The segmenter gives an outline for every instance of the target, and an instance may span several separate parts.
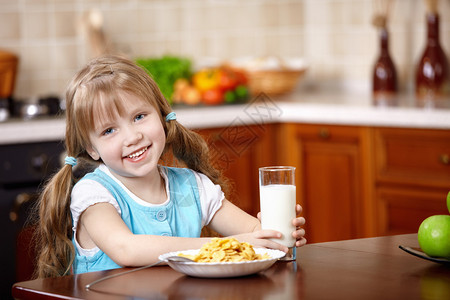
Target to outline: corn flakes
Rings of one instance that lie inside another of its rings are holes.
[[[186,255],[181,253],[177,255],[187,257],[197,262],[232,262],[249,261],[266,259],[271,257],[267,254],[256,254],[253,248],[250,244],[246,242],[240,243],[237,239],[233,238],[213,238],[210,242],[203,245],[198,254],[194,255]]]

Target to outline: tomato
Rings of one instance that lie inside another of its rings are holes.
[[[204,91],[202,94],[202,99],[204,104],[211,105],[215,105],[222,104],[224,101],[223,93],[220,89],[216,88],[217,89],[212,89]]]
[[[237,78],[238,84],[239,85],[247,85],[248,81],[248,76],[246,72],[244,70],[240,69],[234,69],[235,77]]]
[[[232,90],[236,89],[235,88],[238,84],[238,79],[235,74],[233,70],[226,68],[222,68],[220,71],[219,84],[219,88],[224,92]]]

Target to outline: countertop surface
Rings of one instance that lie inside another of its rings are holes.
[[[362,126],[437,129],[450,129],[450,109],[424,108],[417,107],[406,97],[400,98],[398,106],[373,105],[369,96],[365,95],[334,93],[295,93],[289,96],[273,98],[261,94],[245,104],[241,104],[205,107],[198,107],[178,106],[174,107],[178,121],[189,128],[208,128],[257,124],[286,122],[316,124],[351,125]],[[64,138],[65,124],[65,117],[43,117],[29,120],[10,119],[0,124],[0,144],[9,144],[60,140]]]

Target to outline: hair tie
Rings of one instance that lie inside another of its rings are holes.
[[[172,120],[176,120],[176,116],[175,112],[170,112],[170,113],[166,115],[166,122],[168,122]]]
[[[70,156],[66,156],[65,159],[65,164],[67,165],[71,165],[72,167],[77,165],[77,159],[73,157]]]

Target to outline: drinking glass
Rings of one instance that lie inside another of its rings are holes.
[[[293,220],[296,216],[296,196],[295,173],[295,167],[289,166],[272,166],[270,167],[263,167],[259,168],[259,183],[260,195],[261,223],[262,229],[269,229],[276,230],[282,233],[282,238],[272,240],[289,247],[289,252],[280,260],[290,261],[296,259],[295,239],[292,235],[296,228],[292,223]]]

